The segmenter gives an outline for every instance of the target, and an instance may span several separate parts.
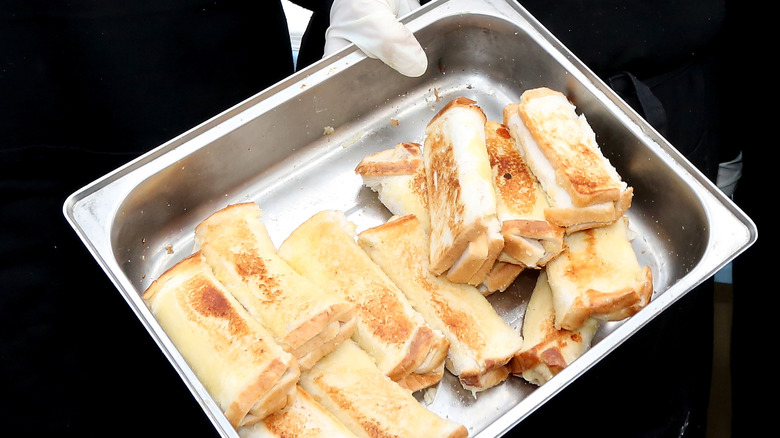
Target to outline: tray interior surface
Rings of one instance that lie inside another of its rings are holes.
[[[542,85],[566,92],[594,128],[603,151],[635,191],[634,202],[630,210],[632,225],[645,245],[640,254],[655,259],[659,253],[676,254],[685,259],[663,270],[670,280],[659,282],[659,287],[684,275],[701,257],[707,245],[707,219],[688,183],[663,163],[603,103],[519,27],[500,18],[486,15],[443,19],[424,29],[418,36],[430,57],[429,71],[421,78],[402,78],[378,61],[366,59],[326,81],[303,91],[297,97],[252,118],[139,183],[124,199],[111,226],[111,241],[116,258],[127,275],[142,291],[165,267],[192,251],[192,229],[207,215],[232,202],[257,201],[264,210],[264,221],[277,245],[299,224],[321,209],[343,209],[361,230],[387,219],[388,213],[353,170],[362,157],[405,141],[422,143],[425,126],[440,108],[455,97],[464,96],[475,100],[492,120],[500,121],[504,105],[517,101],[524,90]],[[324,132],[333,127],[332,135]]]
[[[304,74],[269,106],[268,99],[250,100],[228,118],[217,120],[212,127],[188,139],[193,149],[160,169],[133,182],[116,205],[107,227],[110,250],[120,275],[132,286],[126,293],[139,295],[165,270],[194,251],[193,228],[211,213],[231,203],[253,201],[263,208],[263,221],[277,246],[298,225],[322,209],[343,210],[360,231],[385,221],[390,215],[371,190],[365,187],[353,169],[363,157],[401,142],[423,142],[425,126],[441,107],[459,95],[474,99],[491,120],[500,121],[504,105],[517,101],[525,89],[544,86],[565,92],[591,123],[604,153],[635,191],[629,218],[637,237],[632,241],[640,261],[653,269],[655,299],[684,277],[705,257],[711,234],[709,217],[687,174],[611,100],[602,95],[586,73],[573,68],[568,54],[557,51],[528,23],[488,13],[455,13],[435,19],[415,32],[429,57],[429,71],[419,79],[402,77],[379,61],[348,54],[341,60],[350,64],[321,81],[309,80]],[[538,388],[515,377],[475,397],[463,389],[449,373],[438,387],[430,410],[465,423],[473,437],[500,418],[511,414],[510,423],[519,421],[544,400],[530,397]],[[489,299],[509,324],[519,330],[536,273],[526,271],[506,292],[493,294]],[[594,344],[623,341],[609,336],[621,323],[603,324]],[[573,379],[580,370],[560,375],[548,383],[554,390],[566,384],[555,379]],[[137,309],[141,318],[152,318],[146,309]],[[588,364],[599,358],[586,355]],[[313,69],[312,78],[323,72]],[[151,331],[159,327],[148,321]]]

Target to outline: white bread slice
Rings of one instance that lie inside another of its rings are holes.
[[[214,213],[196,227],[195,236],[207,263],[212,267],[216,276],[244,307],[270,331],[281,346],[295,355],[302,369],[308,368],[323,356],[353,334],[356,322],[356,307],[334,293],[312,282],[298,273],[279,257],[265,226],[260,219],[262,212],[256,203],[233,204]]]
[[[300,372],[295,358],[276,343],[272,334],[251,316],[222,285],[204,262],[200,253],[195,253],[173,266],[152,283],[143,294],[143,299],[171,341],[220,408],[232,426],[236,428],[259,421],[271,414],[285,408],[295,399],[295,388]]]
[[[300,384],[314,399],[329,411],[359,437],[432,437],[465,438],[468,434],[465,427],[435,414],[415,399],[411,392],[398,385],[381,372],[367,353],[354,342],[349,340],[319,361],[314,367],[302,373]]]
[[[522,349],[510,362],[511,374],[522,376],[528,382],[538,385],[544,384],[579,357],[589,348],[599,326],[599,320],[590,317],[576,330],[555,329],[555,314],[552,295],[545,270],[541,270],[525,312],[523,320],[522,331],[524,342]]]
[[[509,371],[506,365],[522,345],[522,337],[500,317],[484,296],[473,286],[451,282],[446,277],[433,275],[428,268],[428,249],[423,228],[414,215],[407,215],[358,233],[358,243],[406,295],[414,308],[419,311],[430,325],[444,333],[450,344],[447,360],[447,368],[459,378],[463,387],[475,392],[493,387],[507,378]]]
[[[238,429],[239,438],[358,438],[352,432],[321,405],[314,400],[304,389],[297,385],[297,394],[291,405],[286,409],[279,411],[252,425],[242,427]]]
[[[564,228],[552,224],[545,218],[545,212],[550,206],[545,193],[538,181],[525,163],[519,148],[504,124],[488,120],[485,127],[487,149],[490,160],[497,200],[497,213],[504,241],[504,247],[499,259],[505,262],[517,264],[529,268],[541,268],[562,250]]]
[[[451,281],[479,285],[496,259],[490,257],[499,253],[503,243],[496,213],[496,200],[485,142],[485,115],[474,101],[460,97],[446,104],[426,127],[423,151],[430,222],[430,270],[436,275],[447,274]]]
[[[375,360],[380,371],[403,386],[413,391],[438,383],[443,376],[444,362],[448,348],[448,342],[441,333],[431,328],[418,312],[414,310],[403,293],[355,242],[355,225],[348,220],[342,211],[325,210],[317,213],[297,227],[279,247],[278,255],[298,272],[323,288],[330,290],[355,306],[357,310],[357,325],[352,338]]]
[[[380,201],[393,215],[415,214],[427,229],[429,225],[428,198],[427,196],[425,170],[421,148],[418,143],[398,143],[394,148],[384,150],[366,157],[356,167],[355,172],[361,176],[364,184],[377,193]]]
[[[562,93],[546,88],[538,88],[523,92],[520,103],[507,105],[504,109],[504,123],[509,129],[511,134],[523,151],[523,158],[541,184],[549,199],[550,205],[545,214],[547,220],[571,232],[612,223],[624,214],[630,206],[634,190],[623,181],[616,170],[604,156],[596,141],[595,134],[583,115],[577,115],[575,108]]]
[[[607,226],[575,232],[566,236],[564,240],[565,249],[559,256],[549,262],[546,267],[547,276],[552,292],[556,318],[555,327],[571,330],[577,329],[590,317],[608,321],[621,320],[634,314],[640,310],[650,301],[653,290],[652,274],[650,268],[640,266],[629,239],[628,218],[624,217]]]

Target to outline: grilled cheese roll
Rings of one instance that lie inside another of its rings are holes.
[[[380,371],[403,386],[413,391],[438,383],[443,375],[448,342],[440,332],[432,329],[418,312],[414,310],[402,292],[355,242],[355,227],[341,211],[325,210],[316,214],[296,228],[280,246],[278,254],[297,271],[318,285],[338,293],[340,297],[355,305],[357,312],[357,322],[353,338],[375,361]]]
[[[309,368],[319,359],[352,335],[355,328],[356,314],[355,306],[326,288],[315,284],[297,272],[279,257],[265,226],[260,220],[261,210],[256,203],[243,203],[229,206],[213,214],[195,228],[195,236],[207,263],[212,267],[216,276],[249,312],[269,329],[279,344],[294,355],[303,369]]]
[[[547,278],[546,270],[542,270],[539,275],[524,315],[522,329],[524,343],[521,351],[514,357],[510,363],[511,372],[522,377],[531,383],[538,385],[544,384],[579,357],[589,348],[599,326],[599,320],[590,317],[576,330],[555,329],[555,314],[551,290]]]
[[[380,200],[393,215],[400,216],[415,214],[425,231],[427,240],[430,230],[430,224],[425,172],[420,145],[413,143],[399,143],[392,149],[388,149],[365,157],[356,168],[356,172],[363,178],[364,185],[377,192]],[[491,261],[496,258],[494,254],[489,254],[484,260],[477,257],[470,261],[474,263],[481,261],[479,268],[473,265],[469,268],[476,272],[472,275],[468,275],[468,270],[460,270],[466,273],[461,280],[468,282],[483,278],[479,288],[485,296],[499,290],[504,291],[522,271],[523,267],[513,264],[495,262],[491,267]],[[478,244],[488,246],[488,239],[482,239]],[[493,245],[492,251],[500,253],[499,245]],[[491,231],[493,236],[497,234],[495,228]],[[469,251],[473,251],[476,247],[469,246]],[[487,253],[489,249],[483,248],[482,252]],[[457,275],[457,270],[452,270],[453,275]],[[493,223],[493,228],[498,226],[498,223]]]
[[[531,268],[540,268],[562,250],[564,228],[551,224],[545,217],[545,211],[550,207],[544,190],[526,164],[519,149],[505,125],[497,122],[488,121],[485,128],[487,149],[493,174],[493,180],[497,198],[497,213],[501,226],[504,244],[499,260]]]
[[[496,212],[496,199],[485,141],[485,115],[474,101],[460,97],[450,102],[427,124],[423,149],[430,222],[430,270],[436,275],[446,274],[448,279],[456,283],[481,284],[504,245]]]
[[[377,193],[380,201],[393,215],[415,214],[427,230],[429,225],[428,199],[426,185],[425,169],[420,145],[416,143],[398,143],[394,148],[381,151],[366,157],[356,167],[355,172],[361,176],[364,184]]]
[[[447,419],[442,418],[426,408],[415,399],[411,392],[398,385],[381,372],[367,353],[354,342],[349,340],[323,358],[312,368],[302,373],[300,384],[314,399],[329,411],[359,437],[433,437],[464,438],[468,435],[465,427]]]
[[[444,333],[450,344],[446,363],[449,370],[459,378],[463,387],[474,392],[485,390],[508,378],[509,370],[506,365],[522,346],[522,336],[502,319],[488,301],[474,286],[450,282],[446,277],[435,276],[428,268],[428,250],[423,229],[414,215],[407,215],[358,233],[358,243],[405,294],[415,309],[420,312],[430,325]]]
[[[297,385],[297,394],[292,404],[286,409],[279,411],[252,425],[240,427],[237,434],[242,438],[357,438],[350,430],[321,405],[314,400],[304,389]]]
[[[541,184],[549,199],[550,205],[545,214],[548,221],[571,232],[609,224],[621,217],[630,206],[634,190],[623,181],[616,170],[603,155],[596,141],[595,134],[583,115],[577,115],[575,108],[562,93],[545,88],[538,88],[524,92],[519,103],[507,105],[504,109],[504,123],[509,129],[512,136],[522,149],[525,161]]]
[[[203,261],[200,253],[196,253],[173,266],[152,283],[142,296],[145,302],[167,335],[209,393],[225,414],[231,425],[236,428],[259,421],[271,414],[287,407],[295,398],[295,387],[300,373],[295,358],[276,343],[271,333],[252,317],[220,283]]]
[[[650,301],[653,290],[652,272],[648,266],[640,266],[629,239],[628,218],[624,217],[607,226],[575,232],[566,236],[564,240],[564,250],[559,256],[549,262],[546,267],[547,276],[552,293],[556,317],[555,328],[573,330],[580,328],[585,321],[591,317],[607,321],[621,320],[634,314],[640,310]]]

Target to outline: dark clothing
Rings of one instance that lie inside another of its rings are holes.
[[[522,4],[570,50],[623,98],[710,179],[715,181],[718,164],[725,156],[721,144],[721,84],[723,27],[726,14],[724,1],[675,2],[669,1],[630,2],[612,0],[592,1],[566,0],[551,2],[543,0],[520,0]],[[692,291],[634,335],[571,385],[520,424],[509,436],[522,436],[554,431],[556,436],[640,437],[705,437],[712,365],[714,284],[711,279]]]
[[[615,0],[586,1],[566,0],[551,2],[542,0],[524,0],[518,1],[596,74],[623,97],[681,152],[714,181],[717,171],[720,136],[718,132],[720,86],[717,74],[720,60],[718,56],[723,46],[722,31],[726,13],[725,0],[679,2],[667,0],[634,2]],[[645,113],[630,77],[636,78],[658,101],[663,108],[662,113]]]
[[[768,392],[759,381],[750,377],[766,367],[762,366],[764,355],[770,356],[772,334],[774,329],[774,317],[761,311],[772,295],[772,274],[777,265],[773,255],[777,239],[770,227],[770,218],[775,216],[767,193],[775,187],[776,163],[772,150],[777,146],[766,142],[771,136],[763,127],[772,125],[768,118],[773,116],[772,112],[759,109],[759,101],[766,101],[770,88],[761,88],[760,92],[746,91],[753,89],[752,73],[764,71],[757,66],[767,62],[746,48],[757,45],[755,28],[770,29],[756,24],[764,22],[756,19],[752,3],[731,1],[728,22],[730,43],[723,54],[730,61],[723,77],[727,85],[727,101],[732,104],[724,107],[725,141],[735,146],[734,150],[742,152],[743,169],[733,197],[734,201],[754,222],[758,231],[758,240],[732,263],[733,305],[730,357],[732,408],[732,438],[763,436],[774,424],[774,404],[757,395]],[[731,149],[732,158],[737,154]]]
[[[280,2],[184,0],[153,0],[126,2],[80,0],[71,2],[53,2],[51,7],[41,8],[38,2],[12,0],[13,7],[3,6],[0,81],[2,79],[4,116],[0,121],[0,134],[4,149],[21,146],[76,146],[104,151],[139,153],[158,145],[292,73],[293,62],[287,25]],[[317,38],[321,57],[325,32]],[[303,50],[307,56],[317,56],[317,49],[310,55],[307,43]],[[329,1],[301,3],[329,5]]]
[[[68,1],[6,0],[0,3],[0,285],[0,387],[8,409],[3,412],[3,434],[25,433],[34,436],[217,436],[214,428],[175,371],[68,224],[61,211],[66,197],[86,184],[293,73],[293,61],[287,24],[280,1],[200,0],[78,0]],[[308,59],[321,58],[325,33],[308,39],[301,52]],[[330,0],[305,2],[319,13],[316,23],[322,28]]]

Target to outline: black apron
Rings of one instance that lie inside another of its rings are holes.
[[[629,2],[609,0],[593,1],[565,0],[552,2],[541,0],[522,0],[522,4],[578,57],[711,180],[715,181],[718,164],[727,153],[721,145],[721,60],[717,56],[721,47],[725,8],[724,1],[676,2],[666,0]],[[509,436],[522,436],[547,431],[557,436],[641,437],[705,437],[713,352],[713,281],[709,279],[656,318],[518,426]]]
[[[25,432],[34,436],[216,436],[216,431],[167,360],[65,220],[62,209],[67,196],[106,173],[293,73],[292,51],[286,22],[280,1],[196,0],[91,0],[57,1],[7,0],[0,4],[0,282],[0,387],[8,409],[3,412],[3,434]]]

